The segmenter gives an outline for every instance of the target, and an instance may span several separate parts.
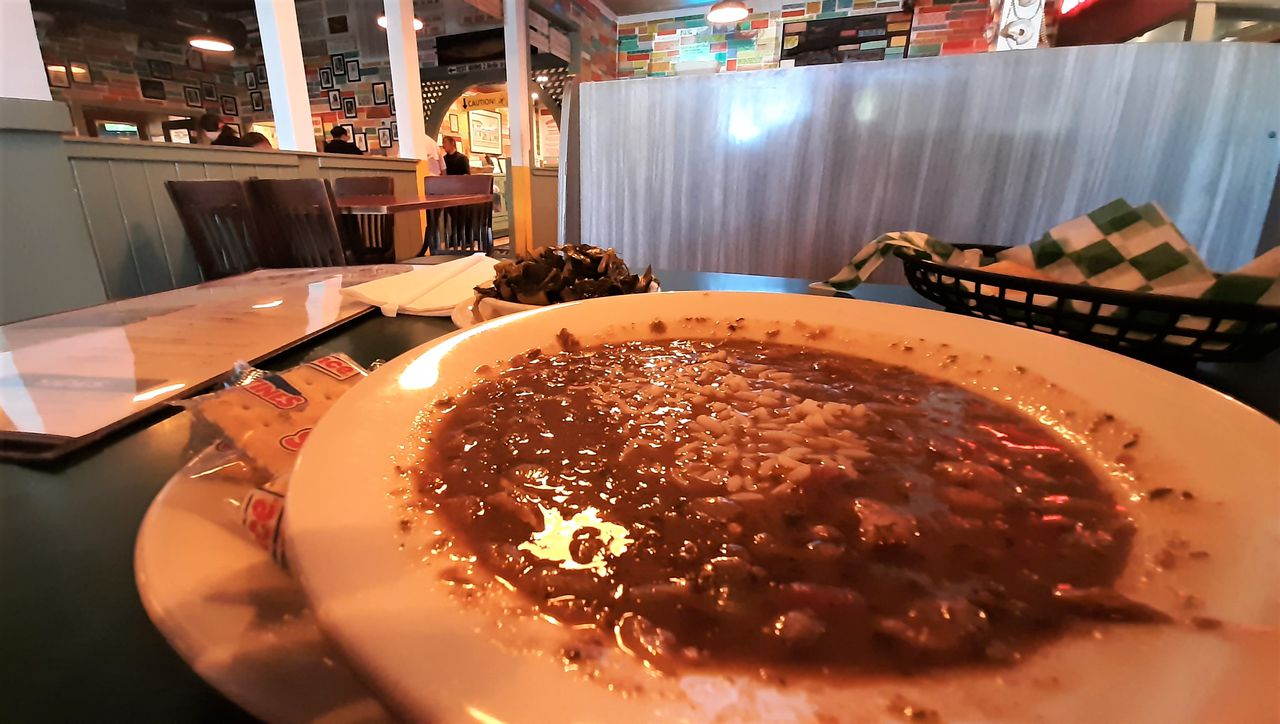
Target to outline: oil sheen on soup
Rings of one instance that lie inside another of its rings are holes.
[[[900,366],[777,343],[677,339],[522,354],[457,397],[438,402],[417,484],[422,504],[442,516],[483,568],[509,582],[555,621],[582,628],[596,627],[624,650],[659,668],[714,666],[803,666],[860,671],[904,671],[987,661],[1008,662],[1060,632],[1076,616],[1155,621],[1160,614],[1121,597],[1110,588],[1124,567],[1134,531],[1129,517],[1070,446],[1019,411]]]

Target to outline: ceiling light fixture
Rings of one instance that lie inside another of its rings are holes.
[[[385,15],[379,15],[376,21],[379,26],[385,30],[388,26],[388,22]],[[414,16],[413,21],[414,30],[419,31],[423,29],[424,23]]]
[[[706,19],[713,24],[724,24],[735,23],[742,20],[748,16],[750,12],[746,3],[741,0],[722,0],[711,6],[706,15]]]
[[[192,36],[188,41],[191,46],[198,49],[211,52],[232,52],[236,48],[226,39],[214,36]]]
[[[1060,17],[1066,18],[1077,14],[1086,8],[1096,3],[1098,0],[1063,0],[1059,10]]]
[[[549,75],[545,74],[540,74],[536,76],[535,81],[538,83],[547,83],[550,79]]]

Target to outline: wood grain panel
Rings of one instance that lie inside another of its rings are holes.
[[[206,179],[211,180],[235,180],[236,176],[234,171],[234,167],[228,164],[219,164],[205,163],[204,166]]]
[[[173,164],[177,172],[179,180],[190,181],[208,180],[206,170],[203,164],[195,163],[179,163]]]
[[[417,194],[416,162],[412,160],[356,157],[330,161],[321,154],[252,151],[171,144],[146,144],[111,141],[73,139],[66,142],[79,200],[88,224],[97,265],[110,300],[195,284],[203,279],[181,223],[164,186],[166,180],[220,180],[262,178],[335,177],[345,175],[391,175],[396,178],[397,192],[407,196]],[[397,220],[397,246],[403,257],[411,256],[421,245],[422,229],[419,217],[407,213]]]
[[[158,232],[166,253],[172,284],[178,288],[202,282],[203,278],[193,251],[182,226],[181,221],[164,185],[167,180],[179,180],[178,166],[167,163],[147,163],[145,167],[149,195],[156,219]]]
[[[1280,160],[1280,45],[1172,43],[1081,47],[685,77],[591,83],[581,86],[581,239],[614,246],[634,264],[701,270],[825,278],[880,232],[916,229],[958,242],[1025,244],[1056,224],[1118,197],[1160,203],[1214,268],[1232,269],[1253,257]]]
[[[91,159],[72,159],[73,172],[97,260],[109,300],[146,293],[129,241],[128,231],[121,212],[109,160]]]
[[[168,290],[177,286],[171,273],[167,249],[164,245],[156,212],[154,196],[157,189],[149,185],[144,163],[139,161],[117,160],[110,162],[114,188],[128,240],[144,291],[150,293]]]

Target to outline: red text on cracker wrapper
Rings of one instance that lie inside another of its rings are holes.
[[[303,428],[294,433],[282,437],[279,441],[280,446],[284,449],[291,452],[297,452],[306,440],[311,432],[311,428]]]
[[[276,534],[283,507],[283,499],[270,495],[251,495],[246,502],[247,507],[244,524],[257,543],[267,550],[271,550]]]
[[[341,355],[330,355],[312,361],[306,364],[314,367],[338,380],[345,380],[359,373],[359,370],[349,363]]]
[[[306,398],[300,395],[294,394],[280,388],[267,379],[258,379],[245,386],[245,390],[277,408],[282,410],[295,408],[307,402]]]

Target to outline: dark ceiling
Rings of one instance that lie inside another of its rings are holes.
[[[248,33],[239,18],[254,11],[254,0],[202,0],[198,2],[167,2],[163,0],[32,0],[32,8],[43,31],[55,34],[81,26],[136,32],[140,37],[163,42],[183,42],[192,35],[207,34],[224,37],[238,47],[244,47]]]

